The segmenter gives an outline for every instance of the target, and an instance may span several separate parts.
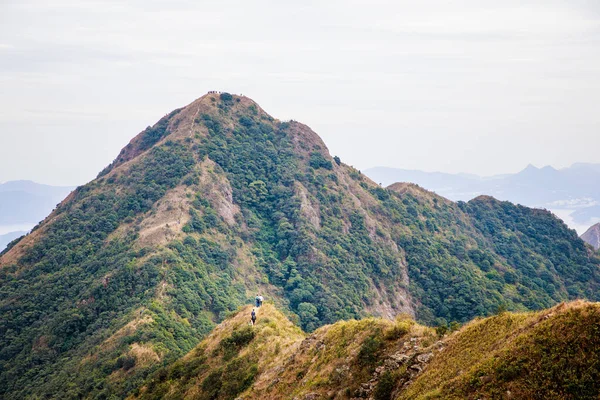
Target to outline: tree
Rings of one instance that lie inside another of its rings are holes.
[[[317,328],[319,323],[318,315],[318,311],[316,307],[311,303],[304,302],[298,305],[298,314],[303,324],[304,330],[311,331]]]

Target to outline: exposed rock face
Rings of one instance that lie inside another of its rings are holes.
[[[581,234],[581,239],[582,239],[593,247],[597,250],[600,249],[600,223],[598,223],[590,227],[582,236]]]
[[[414,382],[423,372],[433,358],[435,353],[443,352],[443,343],[439,341],[429,347],[422,349],[420,345],[423,339],[414,336],[410,341],[405,341],[401,349],[388,357],[376,369],[371,378],[368,382],[362,384],[356,398],[360,398],[372,400],[375,389],[380,380],[385,373],[399,374],[396,383],[395,395],[397,395],[405,388]]]
[[[310,223],[315,229],[320,229],[320,214],[317,206],[313,205],[313,202],[309,199],[309,195],[305,187],[300,183],[296,183],[295,190],[296,188],[296,194],[300,200],[301,204],[300,210],[302,214]]]
[[[199,180],[200,192],[206,193],[208,199],[219,215],[228,225],[232,226],[236,224],[235,216],[240,213],[240,209],[238,205],[234,204],[231,185],[230,183],[222,172],[217,172],[218,168],[213,161],[208,158],[199,165],[201,173]]]

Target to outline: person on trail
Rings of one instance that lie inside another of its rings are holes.
[[[253,326],[255,325],[256,319],[256,311],[257,310],[253,309],[251,315],[251,321]]]
[[[255,298],[255,307],[260,307],[260,297],[261,297],[258,293]]]
[[[257,307],[262,307],[264,299],[265,298],[261,295],[260,297],[259,295],[259,306]]]

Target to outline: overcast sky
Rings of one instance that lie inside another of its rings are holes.
[[[171,110],[187,104],[211,89],[249,95],[277,119],[294,119],[306,123],[322,136],[332,153],[360,169],[381,166],[486,175],[518,171],[529,164],[565,167],[574,162],[600,162],[600,0],[347,1],[142,1],[0,0],[0,180],[29,179],[52,184],[81,184],[93,178],[133,136]]]

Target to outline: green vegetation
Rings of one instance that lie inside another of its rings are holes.
[[[377,385],[373,394],[373,398],[376,400],[391,400],[393,391],[394,391],[396,384],[396,378],[395,374],[387,370],[381,377]]]
[[[382,339],[382,335],[380,331],[366,338],[362,344],[358,353],[357,359],[359,364],[364,367],[373,368],[376,361],[379,359],[381,350],[382,350],[384,344]]]
[[[444,350],[444,356],[432,362],[429,368],[407,391],[402,393],[401,399],[457,399],[502,398],[508,393],[515,398],[566,399],[597,399],[600,392],[600,347],[598,331],[600,326],[600,309],[597,304],[575,303],[561,305],[540,313],[514,315],[507,313],[470,324],[448,340],[448,348]]]
[[[305,165],[301,154],[295,151],[288,125],[274,125],[253,115],[243,115],[233,131],[225,129],[221,119],[205,114],[200,117],[209,131],[200,148],[200,157],[207,157],[214,161],[223,169],[232,185],[234,202],[241,205],[247,222],[252,230],[252,240],[257,261],[272,283],[282,287],[291,309],[298,314],[305,329],[312,330],[324,323],[359,316],[365,299],[363,288],[369,287],[374,279],[391,284],[402,274],[398,263],[390,248],[380,242],[371,240],[365,233],[364,217],[353,209],[345,216],[340,206],[345,197],[336,190],[338,176],[327,173],[333,168],[331,161],[318,150],[309,152],[309,163]],[[300,206],[295,181],[300,183],[318,198],[322,227],[317,231],[298,210]],[[346,217],[354,226],[347,235],[340,235]],[[321,260],[316,260],[313,251],[316,246],[322,254]],[[354,282],[349,282],[344,278],[349,275],[354,276]],[[314,275],[317,270],[322,271],[320,275]]]
[[[247,307],[226,321],[212,333],[192,352],[172,366],[157,372],[135,397],[141,399],[157,399],[167,394],[171,398],[230,399],[238,397],[246,399],[332,398],[417,399],[470,399],[491,398],[596,399],[600,393],[600,305],[578,302],[535,313],[507,313],[474,321],[438,341],[432,330],[405,319],[394,322],[377,319],[338,322],[319,329],[307,337],[291,329],[291,324],[271,306],[265,309],[256,327],[248,327],[244,323],[251,308]],[[223,353],[223,343],[235,344],[239,352],[232,360],[217,356]],[[206,359],[207,352],[217,353],[215,357]],[[248,342],[249,330],[256,333]],[[417,361],[424,355],[428,355],[425,361]],[[396,364],[390,360],[404,360]],[[367,359],[369,366],[362,365]]]
[[[170,398],[224,399],[232,400],[245,391],[255,382],[258,375],[267,365],[283,361],[280,352],[287,352],[294,343],[303,339],[304,335],[271,305],[267,304],[260,309],[256,326],[248,326],[248,318],[251,308],[247,307],[241,309],[225,321],[219,328],[212,333],[195,349],[182,359],[170,366],[155,372],[148,380],[147,384],[136,393],[137,398],[146,400],[163,398],[168,393]]]
[[[536,293],[529,295],[525,302],[526,307],[533,309],[543,307],[570,298],[596,298],[600,280],[599,259],[597,255],[591,257],[583,241],[579,240],[575,231],[567,228],[565,224],[552,215],[549,211],[532,209],[507,202],[501,202],[494,199],[481,197],[466,204],[462,203],[459,206],[467,211],[473,218],[475,225],[493,244],[494,251],[506,260],[515,270],[505,272],[503,278],[506,283],[518,285],[520,291],[530,290]]]
[[[162,146],[153,148],[139,163],[134,165],[124,174],[97,181],[78,189],[73,200],[57,208],[55,222],[45,227],[45,232],[35,244],[18,262],[24,267],[10,266],[0,269],[2,316],[0,320],[0,394],[9,392],[21,397],[60,392],[68,396],[77,396],[84,393],[106,394],[130,390],[157,365],[141,365],[135,368],[135,359],[130,350],[132,343],[143,343],[164,357],[163,362],[172,361],[189,351],[214,325],[214,321],[246,300],[245,290],[232,282],[233,266],[228,263],[232,249],[204,238],[196,239],[189,237],[183,242],[174,242],[162,250],[134,247],[137,235],[135,229],[122,237],[109,238],[111,234],[125,219],[133,219],[149,211],[154,203],[192,171],[195,160],[180,143],[167,142]],[[140,318],[140,313],[154,321],[119,339],[106,350],[106,340],[128,320]],[[105,377],[120,368],[128,373],[126,382],[112,383]],[[156,287],[164,286],[169,303],[156,301]],[[84,373],[74,374],[75,369],[81,371],[80,360],[90,354],[96,354],[94,361],[83,364]],[[34,377],[44,377],[45,383],[36,385],[30,384]],[[123,188],[118,192],[109,189],[114,186]]]
[[[231,103],[233,100],[233,96],[230,94],[225,92],[220,94],[220,98],[223,102],[227,103]]]
[[[247,325],[247,318],[252,307],[245,307],[226,320],[193,351],[173,366],[156,372],[146,385],[135,396],[140,399],[158,399],[166,393],[175,398],[230,399],[240,396],[250,399],[271,399],[288,398],[309,393],[344,392],[356,392],[362,383],[370,379],[374,366],[381,365],[383,358],[411,334],[421,336],[432,336],[432,331],[406,320],[390,321],[371,319],[356,321],[344,321],[318,329],[308,338],[270,304],[260,308],[257,324],[253,327]],[[389,377],[392,381],[383,381],[378,387],[378,398],[383,398],[394,386],[396,375]],[[197,375],[187,379],[190,370],[199,371]],[[186,378],[167,378],[174,376],[174,371]],[[205,354],[213,354],[207,360]],[[200,362],[204,367],[198,368]]]
[[[261,372],[261,362],[247,351],[262,343],[254,330],[239,327],[221,340],[219,348],[199,352],[192,366],[175,362],[201,341],[220,322],[260,290],[281,307],[309,333],[336,321],[388,313],[413,312],[419,321],[438,326],[437,337],[475,317],[507,310],[539,309],[576,296],[598,300],[598,254],[591,254],[574,233],[549,213],[482,198],[458,205],[412,185],[400,184],[383,189],[337,158],[331,157],[319,137],[302,124],[274,120],[248,99],[224,93],[204,98],[171,113],[136,137],[97,179],[79,188],[28,236],[13,244],[0,257],[0,397],[38,398],[51,396],[105,398],[126,396],[151,376],[152,393],[163,393],[177,381],[214,388],[208,397],[229,398],[246,390]],[[343,324],[325,331],[336,354],[326,350],[323,365],[347,351],[337,343],[352,347],[357,365],[354,375],[367,378],[388,350],[416,328],[406,322],[389,325],[368,320]],[[261,328],[270,335],[279,328],[262,319]],[[306,364],[293,377],[311,377],[311,368]],[[213,350],[219,355],[219,367],[212,365]],[[386,397],[389,384],[381,384],[380,395]],[[326,387],[329,383],[324,378],[311,384]],[[343,382],[342,372],[330,375]]]
[[[220,346],[219,350],[223,351],[223,359],[228,360],[232,358],[238,354],[241,349],[249,344],[253,340],[255,336],[255,332],[251,326],[246,326],[242,328],[234,331],[231,336],[224,339],[220,342]]]

